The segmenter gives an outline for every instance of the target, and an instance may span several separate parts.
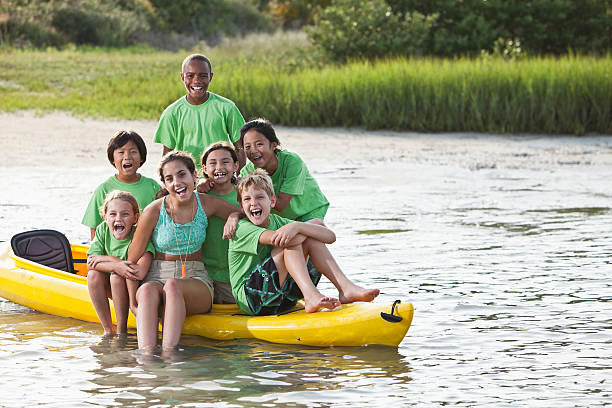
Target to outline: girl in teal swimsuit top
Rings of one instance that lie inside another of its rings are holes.
[[[158,220],[152,235],[152,241],[156,251],[171,255],[182,255],[182,253],[196,253],[202,246],[206,237],[206,229],[208,225],[206,214],[203,209],[198,194],[194,194],[197,201],[197,208],[194,220],[186,224],[178,224],[174,222],[168,213],[165,208],[165,204],[166,197],[163,197]]]
[[[212,282],[204,267],[201,248],[208,219],[212,216],[232,220],[225,225],[224,236],[232,237],[240,214],[240,209],[229,204],[220,198],[194,192],[197,178],[193,159],[186,153],[173,151],[166,154],[162,159],[159,169],[161,180],[168,193],[166,197],[158,199],[145,208],[136,228],[128,254],[128,261],[135,262],[143,255],[148,241],[152,238],[157,252],[148,273],[136,294],[138,304],[136,316],[138,344],[143,353],[151,354],[156,347],[159,318],[163,317],[162,353],[175,349],[179,342],[183,324],[187,315],[206,313],[210,311],[214,292]]]

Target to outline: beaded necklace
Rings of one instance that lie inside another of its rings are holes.
[[[185,250],[185,259],[183,262],[182,252],[179,243],[176,230],[175,222],[173,216],[173,208],[172,203],[169,203],[171,212],[170,211],[170,216],[172,221],[172,225],[176,243],[177,245],[177,250],[179,254],[179,258],[181,263],[181,273],[183,278],[187,277],[186,276],[186,265],[188,254],[187,252],[189,247],[192,229],[193,229],[193,225],[197,209],[196,202],[195,204],[196,199],[194,198],[193,204],[194,209],[193,210],[193,215],[189,231],[188,239],[187,244]]]

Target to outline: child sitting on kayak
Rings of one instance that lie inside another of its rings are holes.
[[[237,207],[239,206],[237,199],[237,192],[234,184],[236,180],[235,174],[239,167],[239,159],[235,149],[229,142],[222,141],[212,144],[204,152],[201,159],[203,173],[207,178],[207,189],[208,194],[216,196]],[[227,256],[229,241],[222,238],[226,221],[216,216],[211,216],[208,221],[206,238],[202,246],[202,258],[209,275],[213,280],[214,286],[214,303],[224,304],[235,303],[230,285],[228,260]]]
[[[99,210],[109,192],[116,190],[129,192],[135,197],[141,210],[154,200],[156,194],[160,187],[156,180],[140,175],[137,170],[146,162],[147,151],[145,143],[139,134],[133,131],[118,131],[110,140],[107,147],[107,156],[109,161],[118,172],[99,185],[94,191],[82,220],[82,224],[90,228],[92,240],[94,236],[96,228],[103,220]]]
[[[307,221],[313,219],[323,220],[329,206],[329,202],[320,189],[316,181],[311,175],[306,165],[300,157],[296,154],[279,148],[280,142],[269,120],[259,118],[248,122],[240,130],[245,153],[250,162],[241,171],[240,175],[244,176],[253,172],[256,168],[265,169],[272,181],[276,198],[273,208],[274,212],[284,218],[301,221]]]
[[[335,234],[317,221],[313,222],[292,221],[270,212],[277,200],[270,177],[262,170],[257,170],[238,181],[237,189],[239,201],[247,218],[239,221],[234,237],[230,240],[228,257],[230,269],[230,279],[236,303],[244,313],[255,315],[277,314],[294,306],[299,298],[304,298],[306,312],[315,312],[322,308],[332,309],[343,303],[349,303],[357,301],[372,301],[379,293],[379,289],[365,289],[351,282],[343,273],[325,245],[335,242]],[[327,297],[320,293],[316,287],[322,274],[327,277],[339,291],[339,298]]]
[[[147,273],[155,251],[153,244],[149,242],[147,250],[137,263],[127,262],[128,249],[131,242],[139,215],[138,203],[134,196],[127,192],[119,191],[113,191],[107,195],[103,205],[102,212],[104,220],[95,230],[95,236],[87,253],[88,257],[87,261],[88,273],[87,279],[88,289],[94,307],[104,329],[105,335],[110,335],[114,334],[108,298],[113,298],[117,327],[117,334],[127,334],[127,321],[130,307],[136,315],[136,293],[139,283]]]

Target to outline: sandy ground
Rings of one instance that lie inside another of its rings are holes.
[[[449,134],[430,134],[384,131],[366,131],[359,129],[322,128],[295,128],[277,127],[277,133],[284,147],[297,152],[304,157],[319,161],[339,161],[349,163],[353,161],[409,159],[421,161],[460,162],[470,167],[487,166],[504,166],[506,156],[512,157],[512,165],[534,165],[538,163],[570,162],[586,164],[608,164],[612,162],[612,136],[588,136],[584,137],[533,135],[492,135],[453,133]],[[68,167],[98,165],[106,160],[105,152],[108,140],[115,131],[122,129],[136,130],[146,140],[149,151],[149,161],[142,170],[146,173],[155,172],[156,158],[161,156],[161,146],[152,142],[157,121],[130,120],[81,119],[62,112],[40,115],[30,112],[0,113],[0,138],[4,155],[0,168],[20,167],[33,165],[37,167],[62,165]]]
[[[13,113],[0,113],[0,138],[3,156],[0,165],[3,177],[0,186],[0,241],[6,240],[15,232],[32,228],[54,227],[76,234],[81,241],[85,236],[80,220],[90,195],[95,186],[112,174],[113,169],[106,159],[106,147],[109,139],[118,129],[133,129],[143,136],[149,149],[148,160],[140,171],[147,176],[156,178],[156,166],[161,153],[161,146],[152,142],[157,121],[84,119],[59,112],[41,115],[30,112]],[[476,134],[424,134],[384,131],[369,132],[357,129],[320,128],[295,128],[277,127],[277,133],[284,147],[300,154],[308,164],[315,176],[353,168],[381,168],[380,163],[388,163],[390,172],[403,163],[425,163],[437,166],[461,166],[472,170],[514,168],[553,168],[557,166],[574,166],[581,168],[592,166],[604,166],[612,169],[612,136],[591,136],[585,137],[530,135],[501,136]],[[401,177],[392,182],[401,182]]]

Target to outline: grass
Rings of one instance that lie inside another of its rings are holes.
[[[247,120],[262,115],[277,124],[296,126],[338,126],[421,131],[429,132],[468,131],[497,133],[612,134],[612,57],[525,58],[509,61],[494,57],[446,59],[397,59],[374,62],[355,61],[341,66],[328,64],[310,48],[304,35],[299,33],[278,33],[273,35],[253,35],[241,40],[226,41],[217,47],[202,49],[212,59],[215,76],[210,89],[235,101]],[[122,50],[74,49],[60,51],[0,50],[0,110],[11,111],[24,109],[69,111],[82,116],[157,119],[166,106],[185,93],[179,78],[180,64],[188,52],[168,52],[142,48]]]

